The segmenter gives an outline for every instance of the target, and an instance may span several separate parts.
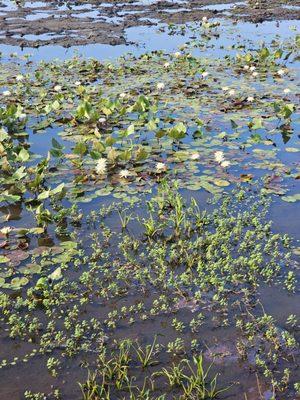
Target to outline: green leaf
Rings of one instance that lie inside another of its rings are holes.
[[[133,124],[131,124],[131,126],[130,124],[126,130],[126,135],[128,136],[134,133],[135,129],[135,125]]]
[[[283,196],[282,199],[283,200],[287,202],[291,202],[293,203],[299,201],[300,201],[300,193],[298,193],[296,194],[287,196]]]
[[[238,128],[238,124],[232,119],[230,119],[230,121],[232,129],[237,129]]]
[[[75,154],[80,156],[84,156],[87,152],[87,147],[85,143],[83,142],[78,142],[75,146],[73,151],[74,153]]]
[[[22,148],[19,153],[18,156],[19,159],[23,162],[27,161],[30,157],[29,152],[24,148]]]
[[[52,138],[52,146],[56,149],[62,149],[65,147],[59,143],[55,138]]]
[[[176,140],[182,139],[185,137],[187,130],[186,126],[181,122],[174,127],[170,129],[168,133],[169,137],[170,137]]]
[[[145,160],[148,156],[148,154],[144,147],[139,147],[139,148],[136,153],[136,161],[140,162],[141,161]]]
[[[64,188],[65,184],[64,186],[64,183],[59,184],[56,188],[55,188],[51,190],[51,195],[54,195],[62,192]]]
[[[52,280],[53,281],[54,281],[58,280],[62,278],[62,272],[61,267],[59,267],[53,271],[49,276],[48,274],[48,278]]]
[[[8,191],[6,191],[1,194],[0,195],[0,202],[14,203],[20,200],[21,198],[21,196],[17,195],[9,194]]]
[[[12,279],[11,283],[11,287],[14,288],[18,288],[22,286],[24,286],[30,281],[25,277],[16,277]]]
[[[44,200],[50,197],[50,190],[46,190],[42,192],[38,195],[37,199],[40,200]]]
[[[25,167],[23,166],[19,168],[18,168],[13,175],[12,178],[16,180],[20,180],[26,176],[28,174],[25,171]]]
[[[0,254],[0,264],[7,263],[10,261],[9,258],[8,258],[4,256],[1,256]]]
[[[253,118],[251,122],[248,125],[250,129],[255,130],[261,129],[265,126],[263,126],[263,122],[262,118]]]
[[[268,48],[262,48],[260,52],[260,56],[262,59],[266,59],[270,54],[270,50],[269,52]]]

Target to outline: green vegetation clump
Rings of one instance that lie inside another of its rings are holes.
[[[289,237],[272,233],[271,224],[266,219],[269,201],[265,195],[255,193],[256,189],[247,186],[238,188],[213,204],[203,204],[193,198],[188,201],[173,187],[162,181],[155,196],[139,202],[142,215],[132,206],[125,207],[118,203],[93,211],[88,218],[83,238],[80,228],[72,239],[38,253],[33,251],[22,271],[26,276],[31,276],[30,286],[13,296],[3,292],[0,297],[3,329],[7,332],[8,340],[29,343],[33,351],[12,360],[2,360],[1,368],[11,367],[38,357],[43,359],[51,377],[65,376],[63,366],[73,359],[80,360],[79,365],[90,372],[88,380],[80,385],[84,399],[121,398],[169,398],[171,393],[181,399],[212,398],[226,390],[232,390],[237,384],[218,385],[218,363],[223,359],[225,363],[240,360],[246,371],[254,370],[276,395],[291,389],[298,351],[298,344],[294,334],[297,321],[294,316],[287,316],[285,327],[279,327],[274,317],[265,311],[261,292],[266,284],[278,291],[280,287],[293,293],[297,285]],[[224,336],[217,345],[201,336],[208,328],[223,331]],[[142,338],[132,339],[133,332],[140,332]],[[37,279],[32,265],[39,266]],[[164,328],[157,326],[162,317],[164,321]],[[123,330],[122,339],[118,335]]]

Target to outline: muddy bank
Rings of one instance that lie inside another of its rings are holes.
[[[65,47],[95,43],[112,44],[126,44],[126,29],[136,26],[151,25],[156,25],[160,23],[181,24],[200,20],[204,17],[211,18],[215,17],[230,18],[234,20],[243,20],[258,23],[268,20],[300,19],[300,1],[288,0],[260,0],[256,1],[208,0],[176,1],[163,0],[159,1],[151,0],[127,1],[116,3],[112,0],[102,2],[90,0],[86,2],[63,2],[49,1],[14,2],[5,0],[0,3],[0,43],[25,47],[38,47],[43,45],[54,44],[61,45]]]

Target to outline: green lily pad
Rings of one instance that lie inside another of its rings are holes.
[[[24,266],[19,268],[19,272],[20,272],[26,275],[31,275],[36,274],[41,272],[41,266],[37,264],[32,264],[30,263]]]
[[[0,264],[7,263],[11,260],[5,256],[0,256]]]
[[[282,199],[283,200],[287,202],[291,202],[293,203],[299,201],[300,201],[300,193],[296,194],[287,196],[283,196]]]

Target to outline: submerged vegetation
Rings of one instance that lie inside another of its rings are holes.
[[[2,361],[2,368],[30,362],[32,358],[45,359],[50,374],[55,377],[63,371],[63,364],[79,356],[79,366],[90,371],[88,380],[81,387],[85,399],[136,398],[169,398],[173,395],[180,399],[213,398],[226,389],[218,386],[217,373],[210,373],[212,366],[203,367],[203,352],[206,359],[231,361],[240,359],[248,368],[261,372],[272,389],[273,394],[284,392],[296,378],[293,364],[297,362],[299,351],[293,332],[299,322],[289,315],[284,328],[276,327],[276,320],[265,311],[260,296],[260,288],[263,282],[295,291],[296,283],[290,239],[286,235],[272,234],[270,223],[264,220],[268,201],[264,196],[253,195],[251,190],[241,188],[222,198],[217,209],[210,211],[204,209],[192,198],[187,204],[178,192],[162,182],[156,195],[147,201],[147,216],[140,216],[129,206],[125,210],[120,203],[90,214],[85,231],[85,237],[81,238],[81,229],[77,229],[72,241],[62,242],[60,246],[45,248],[40,252],[30,252],[28,265],[20,271],[31,280],[31,286],[20,296],[1,295],[2,322],[11,340],[28,342],[31,348],[28,354]],[[151,344],[142,344],[129,335],[127,339],[115,338],[115,333],[120,330],[144,332],[150,322],[159,329]],[[231,332],[229,337],[222,342],[223,350],[200,338],[207,327]],[[122,222],[113,232],[107,221],[122,208],[123,214],[130,215],[125,228]],[[162,331],[155,323],[163,317],[165,321]],[[169,367],[161,367],[161,358],[167,358]],[[166,329],[173,332],[169,338]],[[128,304],[127,298],[134,299]]]
[[[210,56],[206,51],[220,34],[220,23],[205,20],[192,27],[168,26],[171,35],[191,29],[192,38],[175,53],[156,51],[139,56],[125,55],[113,63],[77,57],[68,60],[34,63],[27,57],[10,56],[1,60],[0,149],[0,202],[1,216],[0,245],[1,371],[4,380],[16,371],[25,377],[31,367],[49,378],[26,380],[21,397],[27,399],[157,399],[296,399],[300,392],[299,367],[299,317],[295,306],[299,292],[299,248],[295,239],[274,229],[269,214],[269,205],[299,202],[299,147],[297,107],[297,54],[300,44],[298,35],[257,45],[245,42],[232,45],[226,55]],[[285,302],[291,306],[279,310],[269,302]]]

